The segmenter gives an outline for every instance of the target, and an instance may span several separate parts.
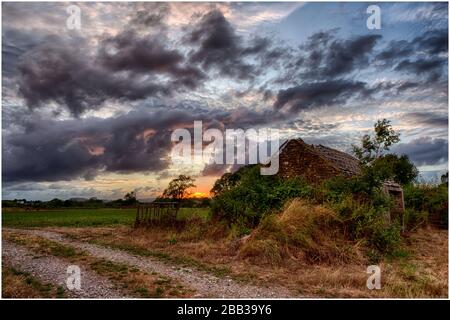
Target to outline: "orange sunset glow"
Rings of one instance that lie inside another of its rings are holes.
[[[210,195],[209,193],[199,192],[194,192],[190,194],[186,197],[189,198],[202,198],[209,197]]]

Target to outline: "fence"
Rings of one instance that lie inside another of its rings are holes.
[[[135,228],[144,226],[148,226],[175,223],[180,204],[177,202],[154,202],[152,203],[138,206],[137,209],[135,224]]]

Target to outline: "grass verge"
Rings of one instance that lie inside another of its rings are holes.
[[[66,298],[67,296],[64,288],[48,283],[43,283],[28,273],[20,271],[12,267],[3,264],[2,273],[2,298]]]

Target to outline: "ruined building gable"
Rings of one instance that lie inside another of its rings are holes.
[[[338,175],[351,176],[359,173],[359,165],[357,160],[351,156],[345,153],[320,145],[316,146],[307,144],[301,139],[291,139],[282,144],[278,153],[280,166],[280,175],[287,178],[298,176],[303,176],[309,183],[317,183]]]
[[[282,144],[277,154],[279,158],[279,175],[286,178],[302,177],[309,183],[316,184],[336,176],[352,177],[360,173],[361,169],[358,160],[350,155],[340,151],[321,145],[311,145],[307,144],[301,139],[291,139]],[[393,212],[404,212],[404,200],[402,187],[397,183],[390,181],[383,182],[383,191],[394,198],[395,203]]]

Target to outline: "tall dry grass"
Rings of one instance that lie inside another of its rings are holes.
[[[353,261],[363,261],[363,256],[359,244],[347,240],[344,235],[345,225],[339,218],[333,210],[320,205],[314,205],[304,200],[295,199],[287,205],[285,210],[280,214],[266,216],[241,247],[239,251],[240,257],[256,262],[260,262],[277,265],[288,259],[313,263],[341,264]]]

